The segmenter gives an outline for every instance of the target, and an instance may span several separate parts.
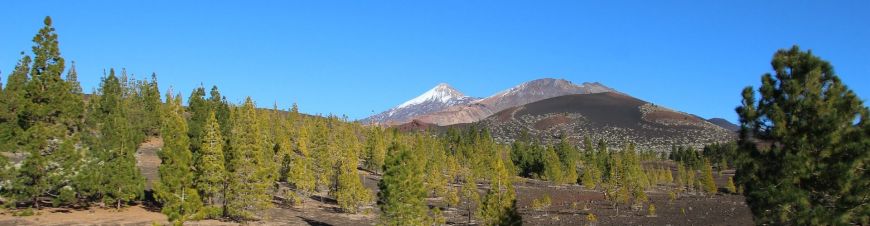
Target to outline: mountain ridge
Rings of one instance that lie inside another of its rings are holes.
[[[420,125],[431,124],[439,126],[445,126],[478,122],[507,109],[524,105],[551,98],[569,95],[582,94],[613,93],[630,97],[630,95],[618,91],[598,82],[584,82],[578,85],[564,79],[542,78],[525,82],[503,90],[483,98],[470,97],[446,83],[440,83],[431,89],[416,97],[383,112],[365,118],[359,121],[368,124],[374,124],[390,126],[396,126],[413,122],[414,125]],[[705,119],[688,113],[684,113],[700,120],[706,121],[731,131],[736,131],[734,124],[717,118]],[[666,109],[670,111],[679,112],[674,110]]]
[[[477,98],[469,97],[453,103],[440,105],[436,107],[415,107],[413,103],[426,103],[421,100],[426,98],[428,91],[424,94],[388,110],[364,119],[363,122],[368,123],[391,125],[397,125],[417,120],[421,123],[431,123],[439,125],[446,125],[475,122],[485,118],[502,110],[512,107],[554,97],[572,94],[585,94],[605,92],[619,92],[598,82],[585,82],[579,85],[564,79],[543,78],[528,81],[496,93],[484,98]],[[449,85],[442,83],[435,87]],[[395,116],[400,111],[406,113]],[[457,89],[456,93],[460,93]]]
[[[479,100],[476,98],[467,96],[446,83],[439,83],[434,87],[414,98],[404,102],[386,111],[368,117],[361,120],[363,123],[372,124],[386,124],[388,125],[404,123],[413,120],[413,118],[419,115],[426,114],[443,110],[451,106],[464,104]]]
[[[611,92],[564,95],[506,109],[477,122],[441,126],[416,120],[397,126],[400,131],[429,131],[444,132],[451,128],[462,128],[471,127],[488,129],[496,141],[503,143],[510,143],[523,136],[528,135],[544,143],[558,143],[561,137],[567,135],[570,141],[578,145],[587,137],[596,142],[602,140],[615,148],[621,148],[629,141],[635,144],[639,149],[666,152],[674,145],[686,145],[698,149],[707,144],[733,141],[736,137],[736,133],[697,116],[659,106],[621,93]]]

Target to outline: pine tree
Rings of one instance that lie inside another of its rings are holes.
[[[338,162],[337,149],[337,145],[335,141],[335,134],[328,131],[332,123],[332,115],[331,117],[313,120],[313,124],[311,136],[311,145],[313,162],[312,166],[315,176],[315,189],[319,191],[327,190],[331,190],[332,188],[336,173],[336,165]]]
[[[205,95],[206,95],[204,87],[200,86],[193,90],[188,99],[188,111],[190,115],[186,123],[189,125],[188,135],[190,138],[190,149],[193,154],[194,158],[198,158],[200,149],[201,141],[204,131],[204,127],[210,111],[210,107],[208,103],[205,99]]]
[[[651,183],[650,180],[644,172],[644,170],[641,164],[641,159],[642,157],[639,152],[636,151],[635,143],[629,143],[627,153],[629,157],[627,163],[628,170],[632,177],[634,185],[642,189],[649,187]]]
[[[599,140],[596,146],[596,155],[595,153],[596,159],[593,161],[596,161],[596,166],[598,167],[598,171],[600,175],[598,178],[602,178],[605,177],[609,169],[608,168],[610,160],[609,159],[611,156],[608,150],[607,143],[605,143],[603,139],[599,139]],[[603,179],[599,179],[599,181],[603,181]]]
[[[143,122],[145,117],[144,107],[144,99],[140,90],[141,85],[139,84],[142,82],[137,80],[133,77],[128,77],[126,73],[126,69],[122,69],[120,80],[122,97],[121,102],[125,118],[129,121],[130,136],[133,143],[137,145],[145,141],[145,135],[144,131],[145,123]]]
[[[623,158],[617,153],[610,153],[611,157],[609,158],[607,170],[608,168],[607,178],[605,186],[605,195],[607,199],[611,200],[618,216],[619,213],[619,204],[624,203],[628,200],[628,189],[626,185],[625,173],[622,166],[623,164]]]
[[[464,205],[468,219],[467,223],[470,224],[472,223],[472,217],[480,214],[477,214],[478,210],[477,210],[480,206],[480,195],[478,189],[476,176],[470,170],[466,170],[465,174],[461,192],[461,196],[464,201]]]
[[[391,146],[391,153],[386,160],[383,171],[384,173],[382,180],[378,184],[380,191],[378,194],[379,206],[382,212],[380,221],[384,225],[423,225],[427,219],[427,208],[425,199],[426,193],[423,182],[423,164],[422,159],[418,157],[410,150],[395,142]]]
[[[61,74],[64,70],[64,64],[65,60],[60,55],[60,51],[58,47],[58,36],[52,26],[52,22],[50,17],[46,17],[44,21],[45,25],[33,39],[34,45],[32,49],[34,57],[30,73],[30,80],[25,87],[29,101],[28,110],[30,114],[28,119],[31,126],[35,126],[39,122],[46,122],[60,117],[63,104],[64,93],[70,93],[67,89],[69,88],[61,78]]]
[[[376,126],[372,126],[367,137],[366,149],[365,166],[368,170],[375,172],[379,172],[383,165],[387,147],[384,137],[384,131],[380,127]]]
[[[736,194],[737,190],[736,186],[735,185],[732,177],[728,177],[728,182],[727,180],[726,188],[729,193]]]
[[[275,161],[279,158],[278,154],[281,152],[277,141],[280,128],[273,123],[281,120],[278,114],[277,105],[276,103],[271,111],[261,110],[263,111],[257,111],[257,122],[260,126],[260,142],[263,160],[258,166],[258,170],[263,173],[264,180],[271,185],[279,179],[279,166],[280,161]],[[270,188],[276,188],[274,185]]]
[[[590,136],[584,136],[584,142],[583,140],[584,148],[584,153],[587,157],[587,159],[593,159],[591,158],[595,153],[595,147],[594,147],[591,139]]]
[[[674,182],[674,178],[671,170],[666,168],[667,169],[663,169],[664,174],[665,178],[665,182],[669,183],[673,183]]]
[[[593,189],[597,186],[597,182],[594,175],[595,175],[595,171],[597,167],[593,166],[586,166],[583,172],[582,179],[582,185],[587,189]]]
[[[618,191],[624,194],[629,194],[625,196],[626,200],[633,200],[633,204],[637,205],[641,205],[649,200],[644,191],[650,184],[649,180],[641,167],[639,153],[636,151],[633,143],[629,143],[624,151],[620,152],[623,158],[622,163],[619,167],[622,175],[625,180],[623,190]]]
[[[444,216],[442,211],[438,208],[432,208],[430,217],[431,216],[429,220],[428,225],[446,225],[446,219]]]
[[[231,134],[231,130],[232,126],[230,122],[231,112],[230,107],[228,103],[225,98],[221,95],[219,90],[217,86],[213,86],[210,91],[210,95],[208,101],[211,109],[215,111],[217,121],[221,128],[221,134],[225,136],[224,139],[227,140],[229,139],[229,134]],[[228,144],[224,146],[225,151],[230,148]]]
[[[687,183],[687,179],[686,181],[687,175],[686,168],[681,162],[677,162],[677,168],[678,166],[677,173],[676,183],[677,189],[678,191],[682,191],[684,190]]]
[[[151,80],[146,83],[143,90],[142,89],[144,102],[142,107],[144,110],[145,116],[143,119],[143,123],[145,123],[144,130],[145,134],[153,136],[158,134],[161,129],[160,123],[162,114],[161,109],[162,104],[159,88],[157,82],[156,74],[152,74]]]
[[[713,177],[712,166],[709,160],[710,159],[705,159],[703,165],[702,178],[700,178],[705,192],[710,195],[713,195],[717,193],[717,189],[718,189],[716,185]]]
[[[513,187],[511,175],[506,168],[501,158],[495,157],[493,163],[490,181],[490,188],[484,197],[481,206],[480,214],[484,225],[522,225],[521,218],[518,213],[516,207],[516,195]]]
[[[310,193],[314,191],[315,185],[315,180],[312,169],[309,148],[309,129],[305,120],[299,118],[300,123],[300,127],[297,134],[295,149],[295,155],[292,157],[290,167],[288,178],[288,183],[292,184],[298,194],[295,195],[294,199],[294,203],[298,204],[307,197]]]
[[[60,56],[60,51],[58,45],[58,36],[52,26],[51,17],[46,17],[44,21],[45,25],[33,39],[34,45],[32,49],[34,54],[32,65],[30,69],[30,79],[26,84],[25,88],[28,101],[27,106],[26,121],[27,127],[45,127],[49,130],[68,130],[56,132],[62,134],[76,131],[79,120],[82,116],[81,106],[82,104],[81,93],[76,91],[80,90],[77,82],[72,83],[62,80],[61,75],[64,70],[64,58]],[[32,136],[50,136],[48,137],[37,137],[49,139],[58,138],[51,134],[32,134]]]
[[[451,155],[448,155],[445,164],[447,184],[444,185],[447,187],[446,193],[444,195],[445,203],[449,209],[449,207],[458,205],[460,201],[460,197],[459,190],[451,184],[457,183],[457,179],[460,175],[462,169],[455,156]]]
[[[225,199],[224,195],[225,182],[227,179],[225,164],[224,147],[224,139],[221,133],[214,111],[209,111],[209,116],[206,122],[203,135],[200,158],[197,159],[195,166],[197,170],[196,186],[204,201],[205,206],[204,211],[208,217],[215,217],[220,216],[220,208],[217,202],[220,199]]]
[[[82,114],[81,107],[83,103],[80,94],[76,96],[78,82],[70,83],[62,79],[61,75],[64,70],[64,58],[60,56],[58,45],[58,36],[52,26],[51,17],[45,17],[44,26],[33,38],[34,45],[32,49],[34,56],[33,61],[29,62],[30,58],[25,55],[11,76],[4,93],[7,110],[4,119],[3,139],[10,140],[13,150],[24,151],[28,154],[23,162],[17,178],[10,188],[20,202],[31,202],[35,207],[40,208],[37,199],[41,196],[64,193],[64,197],[70,196],[68,190],[76,171],[80,164],[80,157],[77,143]],[[54,198],[54,205],[66,204],[57,201],[71,201],[66,198],[60,199]],[[24,70],[28,69],[26,64],[30,64],[28,77]]]
[[[158,172],[160,177],[160,182],[155,185],[155,197],[162,205],[161,212],[168,216],[170,221],[183,222],[192,218],[201,208],[202,202],[195,187],[195,181],[192,163],[192,155],[190,151],[190,140],[187,134],[187,125],[183,117],[184,111],[181,105],[181,96],[173,97],[168,93],[166,109],[164,111],[161,134],[163,138],[164,145],[158,152],[161,162]]]
[[[264,150],[261,128],[253,101],[248,97],[242,106],[233,112],[233,123],[230,141],[231,147],[229,165],[229,176],[225,208],[225,215],[234,219],[240,220],[256,218],[255,212],[271,206],[271,197],[268,192],[272,184],[269,180],[270,173],[267,168],[262,167],[268,161],[272,161],[271,156],[265,156],[269,150]]]
[[[66,127],[73,131],[71,133],[78,133],[83,129],[84,109],[83,104],[84,98],[80,84],[78,81],[78,76],[75,67],[75,63],[74,60],[66,76],[64,93],[62,93],[63,100],[61,98],[63,108],[61,111],[63,116],[60,122]]]
[[[96,134],[87,138],[88,142],[91,146],[88,163],[79,180],[85,196],[100,199],[103,203],[112,204],[119,208],[123,203],[132,201],[142,196],[144,188],[144,181],[136,165],[135,152],[138,145],[135,140],[134,131],[127,117],[126,109],[124,107],[124,91],[120,81],[115,75],[114,70],[110,70],[109,75],[102,80],[99,92],[99,98],[95,100],[94,106],[88,116],[89,120],[95,120]]]
[[[584,154],[583,167],[584,165],[581,181],[582,185],[587,189],[594,189],[601,181],[601,172],[599,171],[601,167],[598,166],[598,157],[590,137],[586,136],[584,139]]]
[[[738,184],[745,185],[747,200],[758,223],[806,225],[870,224],[870,206],[866,203],[870,194],[870,173],[862,167],[870,164],[870,132],[870,112],[861,99],[840,80],[830,63],[794,45],[791,49],[781,49],[774,54],[771,64],[775,73],[762,75],[759,91],[761,98],[757,101],[752,87],[744,88],[742,105],[736,109],[740,117],[741,132],[739,153],[745,153],[745,161],[738,165],[737,176]]]
[[[20,117],[24,110],[26,102],[25,95],[26,92],[24,88],[28,81],[28,73],[30,69],[31,58],[22,52],[22,57],[11,74],[9,76],[3,94],[2,98],[0,98],[0,121],[0,147],[4,150],[10,150],[14,152],[18,151],[20,143],[19,137],[23,132],[22,123],[23,125],[23,117]]]
[[[418,140],[422,142],[420,150],[425,150],[424,154],[426,158],[424,183],[426,184],[427,190],[431,196],[439,197],[443,197],[447,192],[448,179],[445,170],[447,158],[447,154],[438,140],[436,139],[418,135],[419,136]]]
[[[527,177],[540,177],[543,173],[541,156],[542,154],[537,145],[532,145],[531,138],[527,131],[523,130],[518,138],[511,144],[511,158],[513,163],[519,168],[518,173],[520,176]]]
[[[288,178],[290,173],[292,160],[295,156],[295,140],[298,137],[296,123],[293,118],[291,108],[291,113],[284,117],[277,115],[274,123],[277,131],[275,135],[276,149],[276,157],[275,159],[279,161],[280,165],[278,168],[278,182],[288,182]]]
[[[355,213],[359,211],[361,207],[369,203],[372,199],[371,192],[363,186],[357,168],[359,160],[358,155],[360,151],[361,147],[356,137],[349,128],[343,128],[342,135],[347,141],[343,142],[345,146],[343,156],[341,160],[338,173],[337,186],[335,193],[336,200],[341,208],[346,212]]]
[[[323,118],[312,120],[310,149],[312,149],[312,168],[315,173],[315,190],[319,192],[330,189],[331,183],[331,179],[333,178],[334,170],[333,160],[335,160],[330,152],[333,148],[330,148],[332,140],[328,128],[328,120]]]
[[[31,149],[26,159],[23,160],[18,174],[10,188],[12,190],[13,198],[18,202],[22,202],[27,201],[32,202],[35,208],[40,208],[38,198],[46,192],[48,191],[50,186],[46,177],[48,173],[46,169],[47,162],[45,157],[36,149]]]
[[[548,146],[545,153],[544,158],[544,173],[545,179],[552,182],[559,183],[564,179],[562,171],[561,163],[555,150],[552,146]]]
[[[567,139],[567,135],[562,135],[559,143],[556,149],[561,162],[561,166],[563,174],[563,178],[557,182],[563,183],[572,184],[577,183],[578,175],[576,168],[578,159],[579,159],[577,150],[570,143]]]
[[[696,175],[696,171],[692,169],[688,166],[686,172],[686,176],[684,179],[685,183],[686,181],[687,191],[694,192],[699,191],[695,188],[700,188],[696,186],[697,184]]]
[[[0,99],[0,150],[8,150],[13,153],[18,152],[19,144],[17,136],[23,132],[19,124],[19,115],[22,110],[24,101],[24,90],[23,88],[27,81],[27,74],[29,70],[30,58],[22,53],[22,58],[16,66],[12,74],[8,77],[8,81]],[[8,160],[5,155],[0,155],[0,169],[2,173],[2,181],[7,181],[0,193],[5,200],[14,200],[29,199],[32,197],[26,196],[19,196],[20,193],[14,191],[27,188],[21,184],[20,178],[30,178],[26,176],[22,177],[18,176],[16,170]],[[21,170],[23,173],[27,170]],[[15,188],[20,185],[19,189]]]
[[[13,167],[11,163],[6,155],[0,155],[0,180],[4,181],[4,184],[8,185],[12,183],[17,177],[17,171]],[[5,188],[2,190],[0,190],[0,197],[4,200],[12,200],[14,194],[10,194],[7,189],[9,188]],[[7,205],[0,206],[0,208],[11,207],[11,204],[5,204]]]

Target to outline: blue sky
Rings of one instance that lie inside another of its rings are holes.
[[[23,51],[30,52],[31,40],[47,14],[52,16],[60,37],[62,56],[75,61],[84,90],[93,90],[105,68],[126,68],[129,73],[142,78],[156,71],[163,92],[170,86],[186,98],[193,87],[217,85],[233,103],[251,95],[262,107],[270,107],[275,100],[282,109],[297,101],[303,112],[343,114],[355,119],[388,109],[418,95],[443,81],[472,96],[486,96],[528,80],[545,77],[563,78],[578,83],[594,80],[644,100],[705,117],[722,117],[736,122],[735,106],[740,102],[739,90],[748,85],[758,86],[761,74],[770,71],[770,59],[775,50],[797,44],[832,62],[841,78],[866,101],[870,91],[870,12],[870,1],[564,1],[450,1],[150,1],[5,1],[0,16],[0,74],[4,80]]]

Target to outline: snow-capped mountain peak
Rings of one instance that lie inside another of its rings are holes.
[[[464,105],[478,99],[466,96],[446,83],[440,83],[431,89],[416,97],[386,111],[369,117],[362,120],[364,122],[378,124],[399,124],[407,122],[418,116],[441,111],[453,106],[460,105]]]
[[[578,85],[564,79],[544,78],[526,82],[483,99],[479,99],[466,96],[446,83],[441,83],[419,96],[381,113],[374,115],[361,121],[368,123],[394,125],[409,122],[413,120],[440,125],[447,125],[474,122],[506,109],[554,97],[576,94],[587,94],[605,92],[618,92],[599,83],[585,83]]]
[[[449,84],[441,83],[419,96],[403,103],[393,109],[404,108],[410,106],[420,104],[429,101],[431,101],[448,104],[452,101],[467,99],[468,97],[464,95],[464,94],[453,88]]]

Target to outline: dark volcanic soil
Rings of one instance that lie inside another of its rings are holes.
[[[558,141],[562,135],[568,135],[568,139],[578,145],[586,138],[596,141],[600,139],[612,147],[623,147],[627,141],[633,141],[639,150],[668,151],[674,145],[683,145],[699,148],[706,144],[731,141],[737,136],[730,131],[692,115],[671,110],[619,93],[606,92],[607,93],[567,95],[539,101],[507,109],[480,121],[479,126],[489,129],[495,139],[501,143],[511,143],[525,132],[535,138],[547,143]]]
[[[598,219],[597,225],[753,225],[752,216],[741,195],[716,195],[711,197],[695,196],[680,197],[670,203],[667,193],[663,191],[652,191],[648,193],[650,201],[656,208],[656,216],[648,216],[648,204],[638,210],[633,210],[628,206],[620,206],[618,215],[610,202],[605,200],[602,192],[586,190],[578,186],[556,186],[522,185],[517,187],[517,191],[520,195],[518,201],[524,225],[590,225],[586,218],[588,213],[594,214]],[[544,194],[549,194],[553,201],[551,207],[541,211],[530,209],[532,200],[541,198]],[[578,203],[575,208],[574,203]]]

